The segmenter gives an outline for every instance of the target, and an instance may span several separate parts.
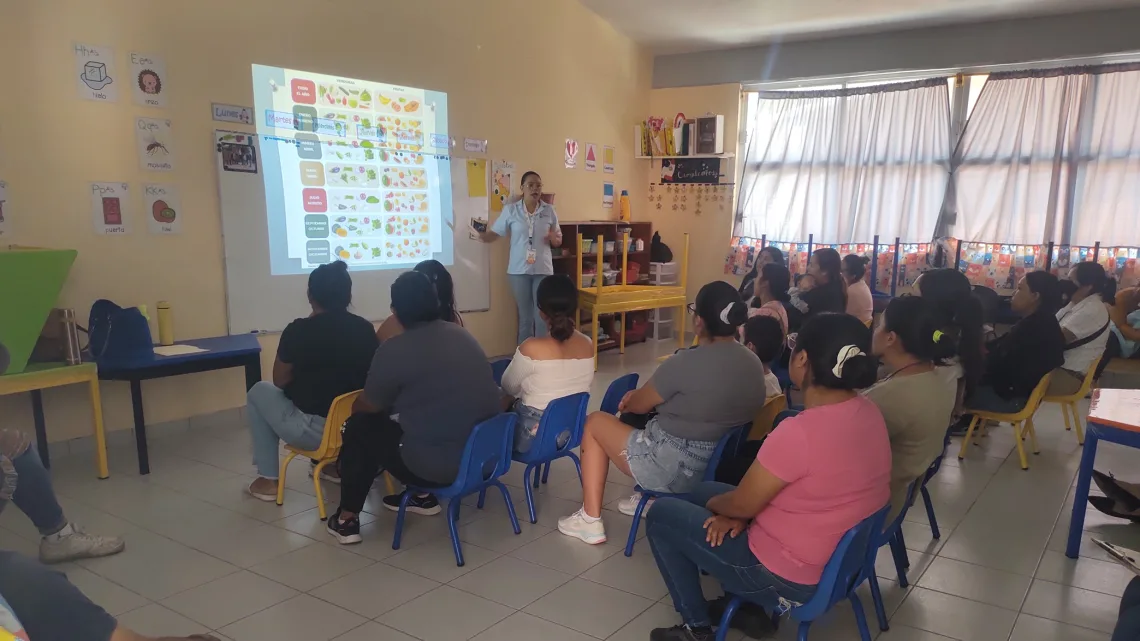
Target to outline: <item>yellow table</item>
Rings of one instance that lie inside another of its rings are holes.
[[[33,412],[39,453],[46,466],[49,462],[48,458],[46,428],[43,413],[41,390],[56,387],[82,383],[88,383],[94,421],[96,444],[96,458],[98,478],[104,479],[109,477],[97,366],[93,363],[84,363],[77,365],[67,365],[63,363],[31,363],[23,373],[0,375],[0,396],[28,392],[32,394]]]
[[[579,305],[583,311],[591,314],[595,369],[598,363],[598,338],[599,316],[603,314],[620,314],[619,352],[624,354],[626,327],[626,312],[677,307],[678,313],[678,345],[684,348],[684,324],[687,302],[686,288],[689,236],[685,233],[685,244],[681,268],[679,286],[651,286],[622,284],[605,286],[602,267],[604,259],[604,237],[599,235],[595,244],[598,261],[594,287],[582,287],[582,253],[583,237],[579,233],[577,253],[577,283],[579,287]],[[623,240],[621,279],[625,279],[628,261],[629,234],[625,234]]]

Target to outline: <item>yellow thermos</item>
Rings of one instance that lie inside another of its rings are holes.
[[[159,301],[156,306],[157,310],[157,314],[159,341],[160,345],[172,345],[174,341],[173,321],[171,308],[169,303],[165,301]]]

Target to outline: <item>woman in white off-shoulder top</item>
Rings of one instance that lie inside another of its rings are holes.
[[[511,410],[519,415],[514,449],[521,452],[528,451],[535,436],[543,413],[550,402],[556,399],[590,390],[594,373],[593,349],[591,340],[574,328],[578,305],[578,292],[571,279],[564,275],[552,275],[543,279],[537,289],[537,305],[541,319],[548,327],[547,336],[529,338],[518,347],[502,379],[502,389],[507,394]]]

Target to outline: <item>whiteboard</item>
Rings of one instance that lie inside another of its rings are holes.
[[[225,267],[228,333],[279,332],[294,319],[307,316],[311,312],[306,295],[308,275],[271,275],[270,266],[267,209],[259,136],[243,132],[216,130],[212,139],[216,160]],[[454,261],[448,268],[453,278],[457,306],[460,311],[487,311],[490,307],[489,250],[486,244],[468,237],[468,221],[473,217],[488,220],[489,200],[485,197],[469,197],[467,158],[451,157],[452,208],[444,211],[444,222],[454,237]],[[378,321],[390,315],[390,286],[404,269],[361,271],[350,269],[353,285],[353,312],[369,320]],[[244,136],[255,150],[257,173],[226,170],[223,165],[220,140],[226,136]],[[476,192],[485,194],[488,177],[484,166],[483,189]]]

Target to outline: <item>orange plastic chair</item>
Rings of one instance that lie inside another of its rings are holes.
[[[1061,404],[1066,430],[1070,430],[1075,426],[1078,444],[1083,445],[1084,441],[1084,433],[1080,417],[1078,413],[1076,404],[1090,392],[1094,376],[1103,356],[1091,365],[1084,378],[1080,390],[1069,396],[1044,396],[1043,402]],[[1072,416],[1072,423],[1070,423],[1070,412]]]
[[[287,470],[290,462],[297,456],[302,456],[318,462],[313,472],[313,480],[320,520],[325,520],[327,516],[320,479],[322,470],[329,464],[337,461],[342,445],[342,426],[352,413],[352,405],[361,391],[356,391],[334,398],[327,416],[321,443],[315,450],[307,451],[288,445],[285,446],[288,453],[282,464],[278,482],[276,502],[279,506],[283,504]],[[385,480],[389,494],[395,494],[394,484],[390,476],[385,471]]]
[[[779,414],[787,409],[787,400],[785,395],[781,394],[767,399],[764,405],[757,413],[752,423],[752,427],[748,435],[746,440],[759,440],[771,432],[775,419]]]
[[[1015,431],[1015,441],[1022,469],[1027,470],[1029,466],[1022,442],[1027,435],[1031,440],[1034,455],[1040,452],[1032,419],[1043,399],[1051,378],[1051,373],[1044,376],[1032,392],[1024,408],[1016,413],[1000,413],[966,408],[964,412],[974,415],[961,446],[958,458],[963,459],[970,443],[976,427],[980,421],[987,420],[1010,423]]]

